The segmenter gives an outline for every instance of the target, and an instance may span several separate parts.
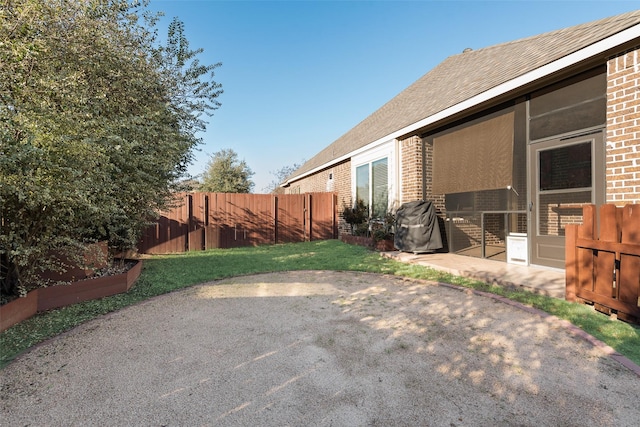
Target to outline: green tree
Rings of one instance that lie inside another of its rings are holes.
[[[222,149],[212,155],[202,176],[202,182],[200,186],[200,191],[209,192],[232,193],[250,193],[254,185],[250,178],[254,174],[244,160],[239,160],[236,152],[231,149]]]
[[[270,171],[270,174],[274,176],[274,180],[273,180],[266,186],[261,190],[265,193],[281,193],[284,191],[280,188],[280,184],[281,184],[301,166],[304,162],[304,160],[300,163],[295,163],[289,166],[285,166],[275,171]]]
[[[212,114],[220,105],[217,99],[223,90],[213,79],[213,70],[221,64],[203,65],[196,59],[201,50],[190,50],[181,21],[172,21],[164,45],[158,40],[155,27],[158,18],[147,13],[143,4],[121,0],[0,0],[0,179],[0,282],[2,295],[23,294],[32,288],[43,285],[38,276],[40,270],[62,268],[51,255],[51,250],[79,251],[87,242],[107,239],[113,252],[135,247],[141,232],[158,211],[171,202],[171,197],[192,158],[193,149],[200,141],[195,135],[206,126],[201,114]]]

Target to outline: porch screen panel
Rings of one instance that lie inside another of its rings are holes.
[[[438,194],[445,194],[498,189],[504,189],[508,186],[513,184],[513,151],[514,129],[514,112],[512,111],[433,139],[433,193]]]

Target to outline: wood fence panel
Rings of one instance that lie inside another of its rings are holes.
[[[191,251],[205,249],[205,228],[207,219],[206,216],[208,200],[206,193],[195,193],[188,196],[190,205],[189,206],[190,215],[189,220],[188,250]]]
[[[224,247],[222,239],[223,237],[220,227],[223,222],[221,217],[222,212],[219,207],[218,196],[222,196],[221,194],[211,193],[207,193],[208,207],[208,213],[205,228],[205,249],[211,249]]]
[[[631,306],[640,307],[640,256],[635,256],[631,254],[621,253],[620,258],[620,265],[619,296],[620,301]],[[621,230],[621,244],[640,244],[640,206],[634,205],[627,205],[621,211],[622,215]]]
[[[234,206],[237,213],[237,217],[238,231],[236,240],[240,246],[253,246],[273,243],[273,228],[274,226],[271,213],[272,199],[274,196],[266,194],[242,194],[240,195],[232,195],[230,201]]]
[[[221,216],[224,220],[219,224],[221,236],[222,235],[223,248],[230,248],[238,246],[237,243],[237,230],[238,226],[237,221],[237,213],[235,207],[231,202],[229,194],[221,194],[219,198],[219,209],[225,213]]]
[[[183,252],[187,250],[196,250],[245,246],[335,238],[337,234],[336,209],[337,197],[333,194],[318,193],[310,194],[283,195],[238,194],[226,193],[181,193],[175,207],[167,212],[163,212],[155,225],[147,229],[139,246],[139,252],[153,254]]]
[[[592,291],[599,295],[604,295],[612,297],[616,297],[616,290],[613,285],[616,267],[616,255],[615,250],[607,251],[601,249],[596,251],[592,251],[594,268],[594,282]],[[604,242],[619,242],[619,236],[616,209],[616,205],[603,205],[600,210],[600,232],[599,241]]]
[[[190,216],[189,209],[189,200],[188,195],[183,195],[181,198],[181,205],[176,209],[168,213],[169,225],[166,246],[166,252],[173,253],[183,252],[187,250],[188,221]]]
[[[235,243],[237,234],[236,214],[233,206],[228,199],[229,195],[225,193],[216,194],[216,211],[214,212],[216,223],[220,237],[220,248],[227,248],[236,247]]]
[[[583,224],[579,226],[574,225],[567,227],[566,242],[566,281],[566,300],[577,300],[593,304],[598,310],[610,313],[617,313],[619,318],[639,322],[640,318],[640,205],[628,205],[623,208],[618,208],[613,205],[603,205],[600,210],[600,227],[599,240],[595,232],[598,228],[596,223],[595,206],[589,205],[583,208]]]
[[[305,212],[304,195],[293,194],[291,195],[278,195],[277,200],[276,214],[277,226],[277,236],[276,243],[302,242],[306,240],[305,225]]]
[[[267,194],[265,195],[255,195],[252,199],[251,211],[253,216],[252,222],[253,226],[251,234],[251,240],[253,245],[271,244],[275,242],[275,216],[273,212],[273,201],[276,196]]]
[[[155,225],[150,227],[143,235],[142,252],[149,254],[156,254],[184,252],[187,248],[187,241],[189,210],[188,195],[182,193],[177,195],[175,203],[177,206],[167,211],[160,213],[160,216]]]
[[[336,210],[337,202],[337,196],[332,193],[310,193],[308,196],[308,203],[310,214],[309,221],[310,225],[309,236],[309,240],[324,240],[337,238],[336,234],[337,226],[337,214]]]
[[[253,219],[249,210],[250,202],[249,194],[241,194],[237,195],[230,195],[230,203],[234,203],[234,209],[236,213],[236,226],[235,241],[238,246],[251,246],[251,239],[252,223]]]
[[[251,194],[209,193],[209,224],[206,228],[206,248],[223,248],[266,244],[273,243],[273,231],[274,227],[271,210],[273,196],[269,195]]]
[[[592,292],[594,286],[593,269],[593,252],[582,248],[577,248],[577,263],[578,291],[587,289]],[[578,227],[578,239],[594,239],[596,236],[595,222],[596,216],[596,209],[594,205],[588,205],[583,207],[583,224]]]

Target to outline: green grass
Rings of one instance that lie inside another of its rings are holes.
[[[606,343],[636,363],[640,365],[640,329],[623,322],[612,320],[586,306],[544,296],[521,290],[512,290],[444,273],[425,267],[402,263],[381,257],[377,253],[358,246],[344,244],[336,240],[195,252],[177,255],[157,256],[145,260],[142,274],[132,289],[128,293],[83,303],[39,314],[20,323],[0,334],[0,368],[4,367],[19,354],[36,344],[99,316],[156,296],[204,282],[240,275],[280,271],[309,270],[359,271],[390,274],[449,283],[501,295],[565,319]]]

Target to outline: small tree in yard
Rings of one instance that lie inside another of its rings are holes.
[[[250,179],[253,173],[244,160],[239,160],[236,152],[231,149],[223,149],[213,154],[202,177],[202,182],[199,189],[205,192],[234,193],[250,193],[254,185]]]
[[[344,219],[350,226],[352,236],[353,235],[360,235],[366,233],[366,227],[365,230],[361,230],[361,226],[367,223],[368,215],[368,209],[363,200],[362,199],[358,199],[354,207],[345,206],[342,213]]]
[[[282,193],[280,185],[304,163],[304,160],[300,164],[296,163],[290,166],[284,166],[276,171],[272,171],[269,173],[275,177],[275,179],[265,187],[261,190],[265,193]]]
[[[221,64],[201,65],[196,58],[201,50],[190,50],[181,21],[175,20],[170,24],[165,45],[159,42],[154,30],[156,17],[147,17],[143,6],[120,0],[93,1],[7,0],[0,7],[0,123],[0,236],[0,288],[3,299],[22,294],[43,284],[38,273],[47,269],[65,269],[52,255],[52,250],[62,250],[68,254],[83,248],[88,241],[108,240],[112,253],[135,247],[142,230],[170,200],[192,157],[192,150],[200,141],[195,135],[206,126],[200,114],[210,114],[219,107],[220,85],[213,81],[213,70]]]

